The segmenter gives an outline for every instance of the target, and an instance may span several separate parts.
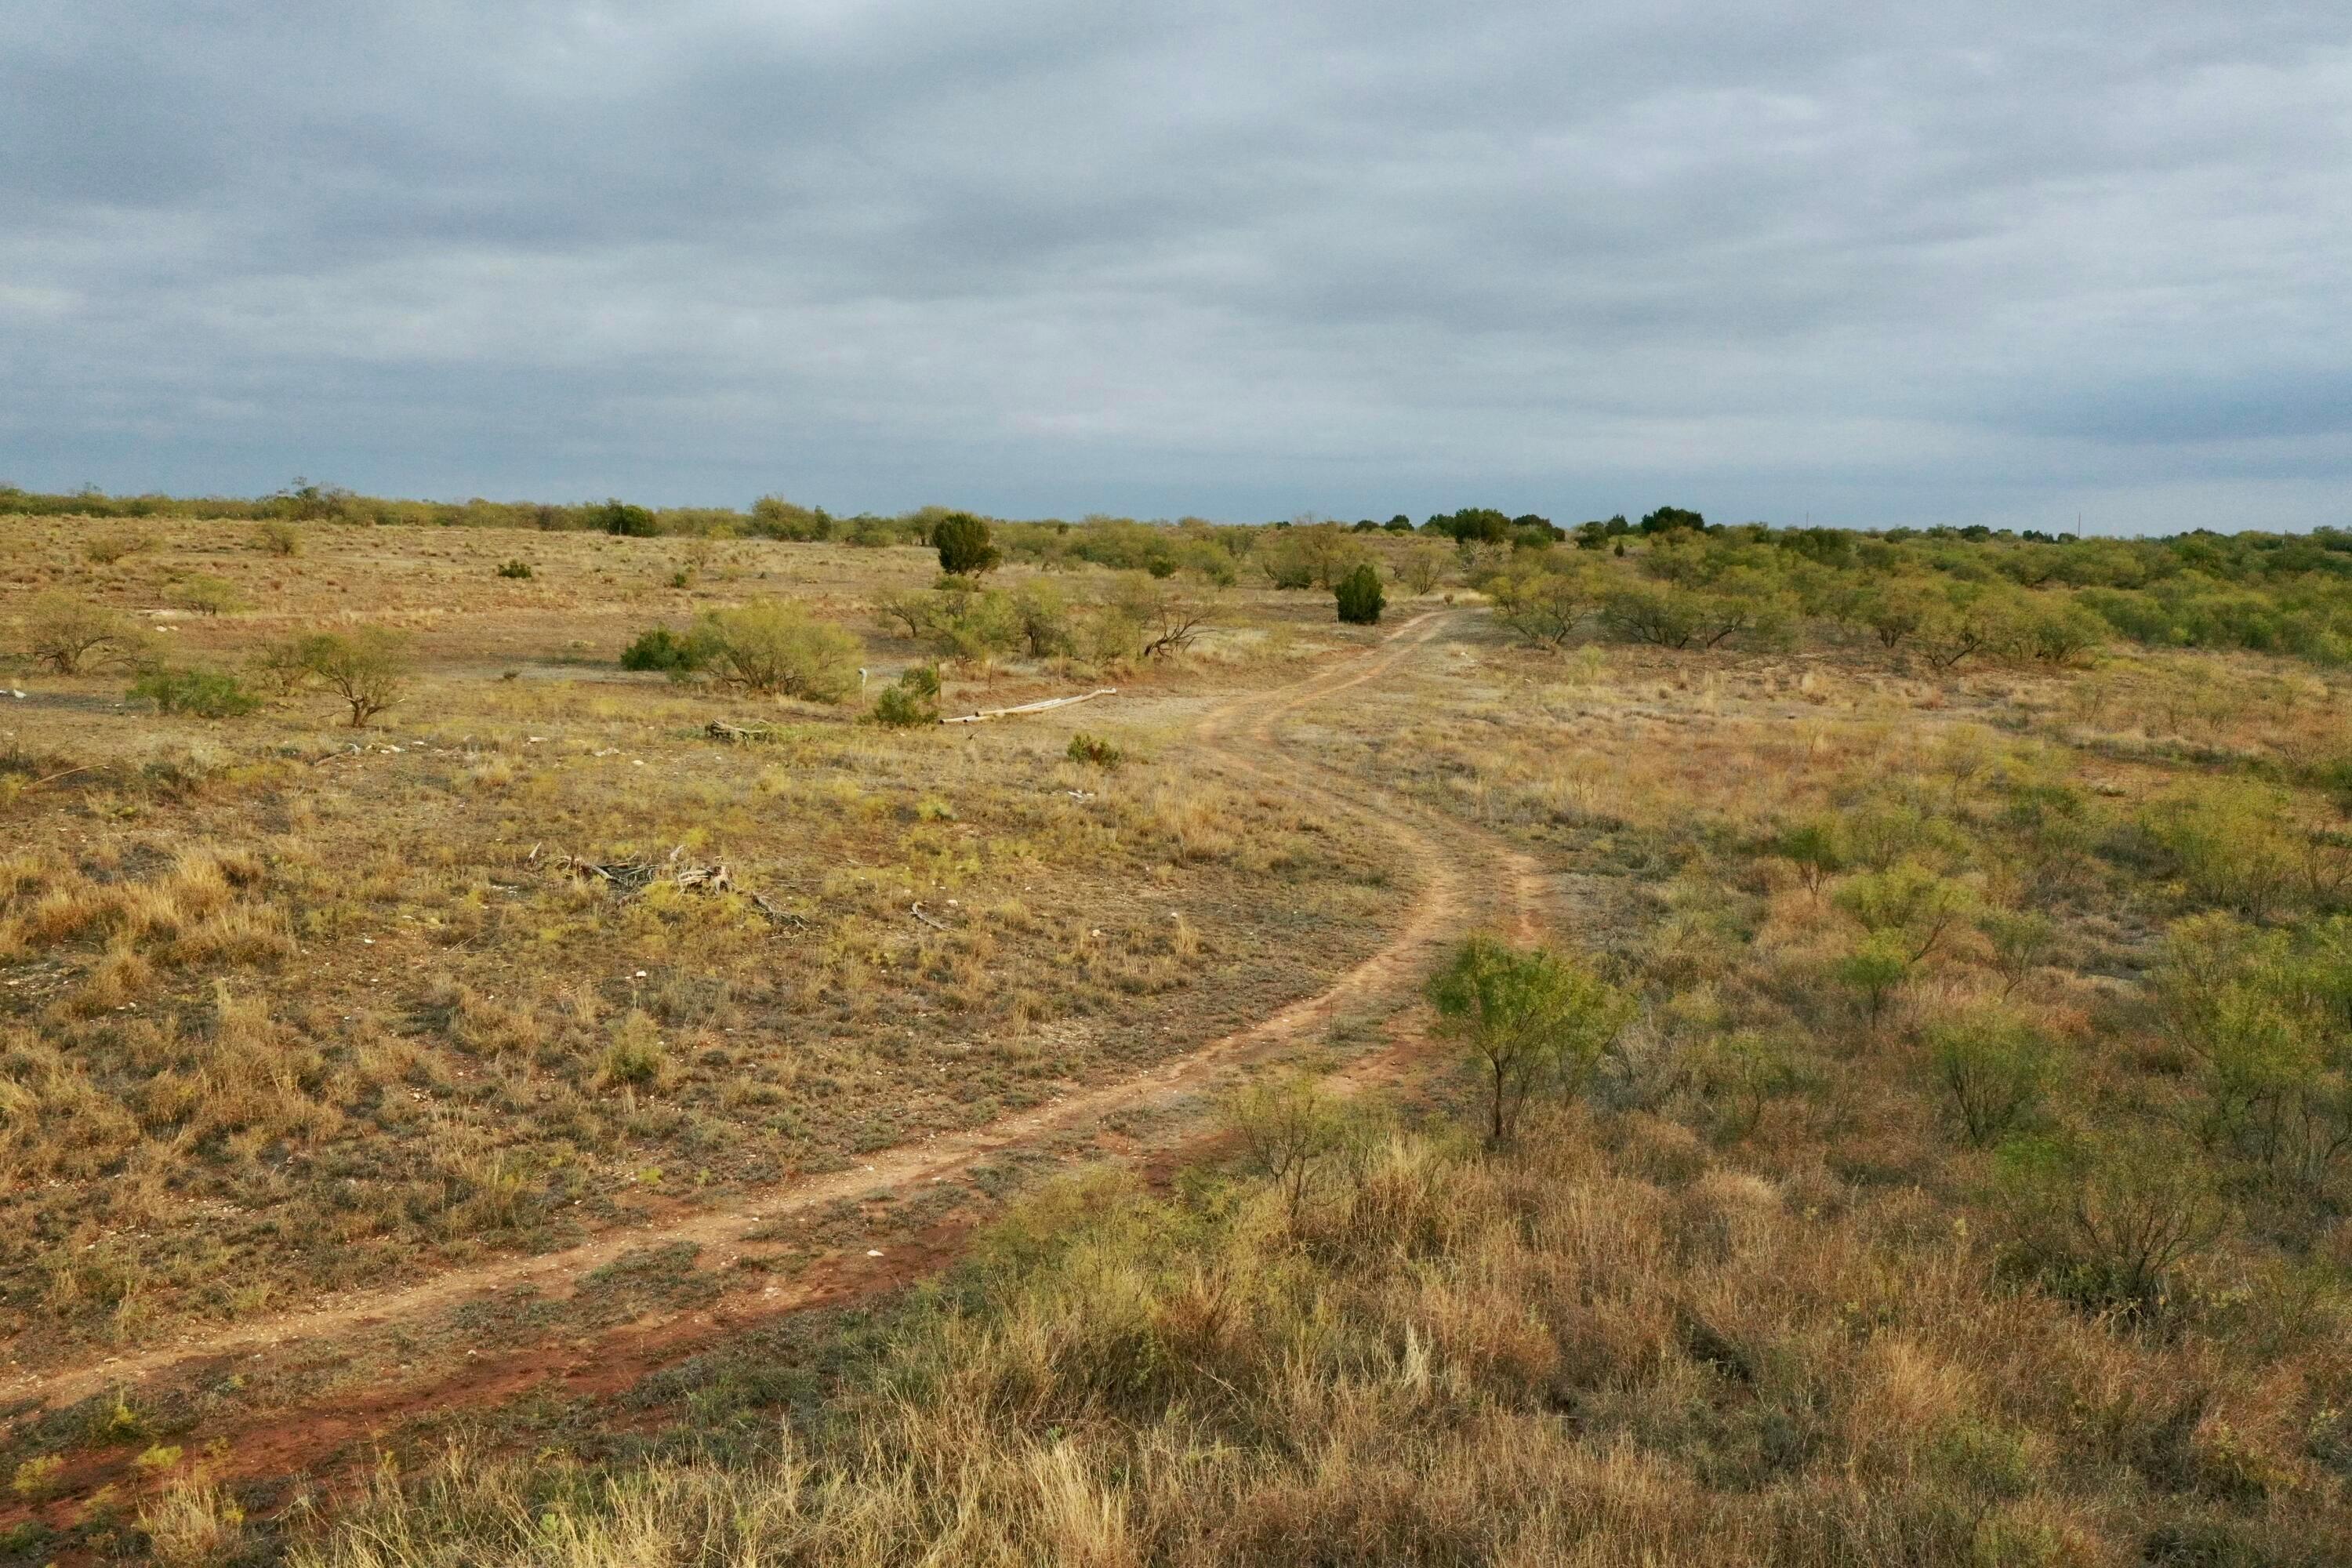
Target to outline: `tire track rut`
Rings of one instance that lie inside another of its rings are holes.
[[[1421,882],[1406,921],[1385,944],[1319,992],[1153,1068],[961,1131],[941,1133],[878,1152],[851,1170],[792,1179],[699,1214],[605,1232],[568,1248],[457,1268],[403,1286],[341,1298],[82,1366],[16,1376],[0,1384],[0,1403],[56,1409],[111,1389],[126,1389],[176,1369],[329,1342],[530,1286],[561,1299],[589,1275],[638,1248],[682,1242],[714,1250],[738,1246],[779,1219],[886,1189],[918,1187],[1118,1112],[1166,1102],[1207,1088],[1223,1068],[1303,1039],[1339,1008],[1407,994],[1442,944],[1470,926],[1505,915],[1523,941],[1540,931],[1541,879],[1533,860],[1485,834],[1282,748],[1276,729],[1282,716],[1378,679],[1428,646],[1461,612],[1429,612],[1405,623],[1366,657],[1283,688],[1222,700],[1197,724],[1194,737],[1206,756],[1235,776],[1371,821],[1396,847]],[[813,1281],[762,1305],[763,1315],[833,1298],[841,1290]],[[545,1374],[562,1375],[560,1353],[541,1363]]]

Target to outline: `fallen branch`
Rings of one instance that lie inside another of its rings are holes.
[[[748,892],[745,896],[757,910],[772,923],[790,923],[803,929],[811,929],[811,922],[799,914],[779,908],[764,896],[757,892]]]
[[[559,857],[550,863],[583,879],[604,882],[628,897],[641,892],[656,881],[666,879],[683,889],[709,892],[739,892],[771,924],[789,924],[803,930],[814,929],[807,918],[782,908],[760,892],[737,889],[725,864],[700,864],[683,861],[684,845],[679,845],[663,861],[593,862],[572,857]],[[530,858],[535,859],[540,847],[534,846]]]
[[[656,880],[666,878],[680,887],[708,891],[731,891],[731,879],[724,864],[703,865],[681,862],[685,846],[680,845],[663,861],[597,863],[572,857],[562,857],[554,864],[584,879],[603,880],[630,893],[639,892]]]
[[[70,768],[33,781],[19,791],[20,795],[68,777],[95,769],[103,764],[93,763]]]
[[[1044,711],[1088,700],[1100,696],[1116,694],[1116,689],[1100,689],[1085,693],[1040,700],[992,710],[980,710],[968,715],[943,717],[940,721],[944,724],[972,723],[1006,716],[1017,716]]]
[[[766,722],[740,725],[714,720],[706,724],[705,732],[709,738],[731,744],[747,744],[769,742],[782,738],[784,727]]]
[[[954,929],[922,912],[921,904],[918,901],[911,905],[910,911],[916,921],[929,927],[944,931]]]

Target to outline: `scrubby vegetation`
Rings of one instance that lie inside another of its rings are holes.
[[[994,571],[941,574],[937,516],[856,522],[778,500],[642,535],[559,517],[518,579],[509,539],[366,521],[358,499],[278,497],[298,556],[157,510],[135,552],[83,548],[121,521],[14,520],[0,645],[18,657],[0,786],[16,836],[0,853],[0,1301],[21,1363],[79,1365],[318,1295],[562,1244],[861,1162],[1168,1061],[1317,991],[1434,908],[1364,1016],[1310,1019],[1275,1060],[1236,1056],[1216,1142],[1138,1117],[1038,1150],[1040,1167],[1150,1152],[1154,1175],[987,1176],[952,1201],[996,1218],[960,1270],[902,1296],[877,1283],[809,1360],[760,1340],[618,1393],[386,1428],[388,1462],[293,1510],[205,1441],[246,1394],[210,1384],[185,1408],[112,1396],[17,1429],[0,1454],[41,1548],[372,1563],[715,1561],[2328,1563],[2352,1557],[2352,763],[2338,536],[2109,541],[1719,528],[1680,508],[1571,527],[1470,508],[1419,526],[985,522]],[[750,1247],[681,1271],[678,1300],[754,1312],[769,1284],[898,1253],[940,1214],[905,1193],[863,1199],[828,1250]],[[410,1362],[589,1334],[655,1308],[528,1301],[374,1342],[358,1364],[396,1383]],[[305,648],[399,633],[394,704],[358,717]],[[1392,637],[1332,619],[1339,587],[1360,574],[1432,598]],[[941,730],[936,716],[1116,686],[1075,714]],[[209,575],[248,608],[192,614],[174,586]],[[217,679],[253,704],[229,724],[185,699]],[[1400,849],[1399,824],[1455,858],[1434,872]],[[110,1513],[87,1501],[99,1455],[123,1492]],[[582,1296],[647,1291],[625,1269]]]

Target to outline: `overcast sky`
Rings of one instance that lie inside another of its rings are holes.
[[[2063,0],[1921,6],[1820,3],[1105,4],[1103,0],[667,0],[643,4],[11,0],[0,8],[0,481],[257,494],[298,474],[383,494],[743,504],[767,490],[845,511],[945,501],[1014,515],[1380,516],[1487,503],[1569,521],[1675,501],[1724,521],[1999,523],[2122,531],[2352,522],[2352,9],[2336,0]]]

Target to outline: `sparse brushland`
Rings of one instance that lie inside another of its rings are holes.
[[[2352,1559],[2352,910],[2340,540],[2118,542],[1711,531],[1675,510],[1572,530],[1472,510],[1423,527],[1150,528],[834,519],[777,500],[730,521],[596,508],[532,535],[525,576],[512,529],[363,525],[370,501],[294,488],[249,522],[7,518],[0,626],[26,698],[0,697],[1,1297],[18,1367],[83,1368],[318,1301],[650,1225],[572,1298],[483,1302],[300,1357],[196,1370],[13,1421],[14,1550],[337,1564],[708,1561],[2326,1563]],[[1223,1142],[1181,1143],[1211,1096],[1149,1102],[1174,1120],[1030,1136],[1037,1166],[1179,1145],[1140,1176],[958,1169],[702,1258],[659,1251],[664,1225],[1143,1072],[1329,985],[1377,952],[1386,969],[1267,1062],[1234,1058]],[[383,650],[394,701],[363,713],[321,678],[319,637]],[[552,1345],[593,1344],[630,1373],[529,1394]],[[1102,685],[1116,701],[968,728],[934,719]],[[1385,627],[1343,625],[1341,587],[1386,585]],[[321,1429],[316,1413],[382,1385],[381,1418]],[[849,1312],[760,1318],[768,1291]]]

